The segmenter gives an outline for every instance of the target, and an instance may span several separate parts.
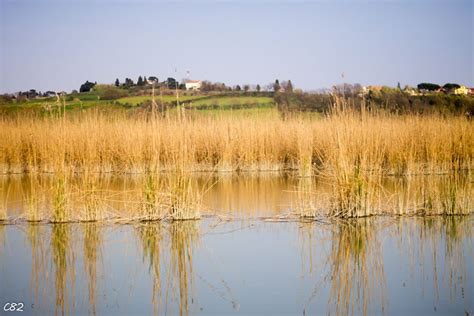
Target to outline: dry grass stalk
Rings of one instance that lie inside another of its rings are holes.
[[[70,220],[70,202],[69,197],[70,193],[68,180],[70,179],[64,174],[59,174],[55,176],[55,177],[52,189],[53,190],[52,194],[53,198],[52,205],[52,213],[51,222],[56,223],[62,223],[66,222]]]
[[[0,205],[0,222],[5,221],[8,219],[7,209],[7,205],[9,198],[10,189],[10,185],[8,179],[5,177],[0,176],[0,185],[1,183],[0,192],[1,196]]]

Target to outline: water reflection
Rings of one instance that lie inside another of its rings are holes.
[[[308,265],[303,267],[306,276],[313,280],[312,290],[308,296],[306,308],[311,310],[311,305],[320,296],[326,294],[328,298],[328,313],[337,315],[360,314],[366,315],[386,313],[393,294],[401,295],[397,291],[405,291],[409,288],[418,297],[431,296],[435,311],[441,305],[446,305],[446,301],[454,305],[464,304],[464,309],[469,310],[470,302],[466,292],[472,281],[468,276],[469,269],[466,265],[474,259],[472,231],[473,223],[472,217],[460,216],[445,217],[380,219],[374,218],[344,221],[328,225],[309,223],[300,226],[302,256]],[[387,274],[386,265],[390,265],[388,273],[392,273],[393,268],[391,260],[396,262],[402,270],[409,268],[409,276],[399,276],[391,275],[392,286],[387,285]],[[398,252],[395,256],[390,242],[382,242],[392,237],[397,246]]]
[[[45,239],[46,241],[45,234],[46,234],[45,227],[41,225],[29,224],[26,232],[28,241],[30,245],[31,249],[31,284],[30,288],[33,293],[34,301],[38,302],[43,295],[40,295],[40,290],[42,290],[44,295],[44,289],[40,284],[46,284],[45,274],[44,271],[47,271],[47,261]]]
[[[188,314],[189,308],[189,297],[193,301],[192,286],[194,281],[193,268],[193,249],[197,241],[198,233],[195,221],[189,221],[185,222],[175,222],[169,225],[170,247],[170,260],[172,279],[178,280],[180,307],[180,315]]]
[[[433,301],[439,304],[443,299],[453,303],[461,297],[463,301],[469,298],[465,293],[467,285],[472,281],[467,278],[468,264],[474,260],[473,229],[473,216],[448,216],[446,217],[438,217],[410,219],[400,218],[390,229],[390,234],[398,238],[397,246],[399,255],[410,258],[407,262],[413,281],[423,285],[420,290],[421,295],[425,295],[425,287],[431,284],[434,291]],[[408,248],[411,252],[408,257],[405,252]],[[443,294],[440,289],[448,290]]]
[[[76,275],[75,270],[74,254],[72,250],[71,237],[71,227],[66,224],[56,224],[52,226],[51,233],[51,242],[52,260],[54,268],[55,290],[55,314],[70,314],[74,309],[74,287]],[[70,305],[72,301],[72,307]]]
[[[238,174],[223,175],[197,174],[193,175],[198,191],[204,190],[202,215],[229,215],[242,218],[273,217],[292,212],[295,216],[310,217],[327,215],[332,205],[339,202],[326,178],[299,178],[294,175],[283,175],[278,173],[256,174]],[[473,209],[474,183],[471,174],[440,175],[397,177],[386,177],[382,182],[367,207],[372,214],[412,215],[469,214]],[[136,218],[140,216],[145,196],[143,175],[125,176],[85,174],[68,177],[64,187],[67,192],[59,191],[66,202],[64,212],[71,215],[70,221],[92,221],[117,217],[126,218]],[[58,179],[52,175],[9,175],[0,177],[0,217],[18,218],[35,221],[52,219],[58,203]],[[167,187],[167,174],[160,174],[157,181]],[[215,184],[207,189],[210,183]]]
[[[436,215],[445,214],[449,215],[458,214],[470,214],[474,208],[473,201],[474,191],[472,174],[460,174],[417,176],[413,176],[397,178],[390,178],[385,180],[384,185],[386,199],[384,213],[404,215]]]
[[[148,262],[149,271],[152,277],[152,291],[151,300],[155,314],[166,312],[167,304],[168,300],[178,299],[180,315],[188,315],[190,307],[190,300],[193,301],[192,289],[195,277],[193,273],[193,251],[199,238],[198,225],[197,221],[176,221],[167,224],[153,223],[147,223],[137,226],[136,229],[143,253],[144,260]],[[167,262],[163,259],[167,257]],[[166,273],[162,276],[162,271]]]
[[[159,313],[159,304],[161,300],[161,267],[160,260],[163,253],[161,248],[162,238],[161,224],[159,223],[148,222],[136,228],[139,240],[142,246],[143,259],[148,262],[149,272],[152,278],[152,295],[151,299],[155,314]]]
[[[322,277],[318,280],[309,297],[308,304],[321,292],[321,288],[328,288],[328,311],[337,315],[370,314],[384,313],[387,297],[385,276],[383,262],[382,247],[376,230],[381,226],[375,226],[371,219],[356,220],[342,221],[334,225],[322,227],[316,224],[306,224],[300,227],[300,232],[304,246],[302,250],[310,264],[308,271],[311,276],[316,272],[324,272]],[[324,241],[316,246],[317,241]],[[320,236],[314,239],[315,233]],[[319,254],[314,251],[319,249]]]
[[[84,267],[88,285],[88,299],[89,315],[96,315],[96,301],[97,293],[96,289],[97,285],[97,266],[101,259],[101,245],[102,239],[100,227],[95,223],[85,223],[83,227],[84,232],[83,251],[83,255]]]
[[[371,312],[379,313],[384,311],[386,298],[386,287],[381,246],[375,229],[370,220],[363,220],[359,221],[351,221],[340,223],[332,234],[330,255],[328,259],[331,263],[330,274],[331,278],[330,297],[330,301],[337,315],[360,314],[367,315],[371,306],[376,306],[380,309],[370,309]]]
[[[404,314],[408,305],[423,313],[437,312],[449,314],[472,310],[473,269],[471,263],[474,258],[472,226],[474,218],[470,216],[460,216],[423,218],[409,217],[372,218],[326,223],[305,222],[271,223],[255,219],[251,227],[234,221],[227,224],[207,219],[199,221],[179,221],[163,223],[148,222],[132,225],[119,225],[92,223],[47,225],[35,223],[20,225],[0,225],[0,254],[0,275],[3,285],[0,297],[19,297],[34,304],[36,313],[49,314],[100,314],[104,312],[132,314],[176,314],[185,315],[205,312],[217,314],[236,313],[237,309],[219,295],[228,290],[238,299],[241,313],[270,310],[259,305],[272,300],[266,296],[278,295],[278,304],[294,315],[304,310],[307,315],[315,312],[341,315],[354,314]],[[297,290],[298,282],[303,284],[303,292]],[[297,247],[292,241],[299,236]],[[209,261],[209,253],[216,255]],[[18,272],[26,279],[18,278]],[[28,263],[26,268],[19,263]]]

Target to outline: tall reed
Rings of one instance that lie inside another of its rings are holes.
[[[100,195],[98,185],[99,180],[98,175],[90,172],[85,172],[80,179],[82,183],[79,189],[81,193],[81,199],[83,202],[83,211],[82,220],[85,221],[90,221],[90,222],[99,220],[102,216],[101,215],[102,207],[100,203]]]
[[[377,203],[380,199],[381,183],[384,172],[383,168],[385,147],[387,145],[383,141],[382,134],[373,134],[371,127],[377,124],[364,110],[357,112],[346,108],[344,103],[336,99],[336,104],[329,118],[336,125],[329,134],[329,148],[325,153],[322,176],[332,185],[332,202],[330,208],[330,215],[337,217],[358,217],[371,215],[376,212]],[[357,121],[359,124],[350,124]]]
[[[8,179],[5,177],[0,176],[0,185],[1,183],[0,190],[0,198],[1,196],[0,205],[0,222],[5,221],[8,219],[7,212],[7,205],[9,198],[10,189],[10,185]]]
[[[51,222],[56,223],[62,223],[66,222],[70,220],[70,205],[69,196],[70,194],[68,176],[62,173],[55,176],[53,185],[52,190],[53,199],[52,212]]]
[[[0,140],[0,171],[5,173],[27,171],[57,171],[60,165],[71,171],[82,171],[87,168],[100,172],[141,172],[158,164],[161,169],[176,169],[176,153],[182,151],[186,160],[186,168],[193,170],[237,170],[300,169],[303,175],[307,174],[310,166],[322,164],[333,157],[333,153],[354,152],[362,154],[360,163],[378,163],[370,169],[387,174],[443,173],[454,170],[471,169],[473,165],[474,147],[474,125],[463,117],[418,116],[412,115],[396,116],[379,113],[356,113],[346,108],[326,117],[290,118],[284,121],[277,117],[245,116],[197,116],[179,120],[175,118],[163,118],[147,119],[141,116],[125,115],[120,113],[107,115],[92,111],[61,118],[21,117],[0,117],[0,129],[2,133]]]

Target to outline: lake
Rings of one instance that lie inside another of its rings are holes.
[[[473,313],[474,277],[473,216],[380,216],[354,220],[300,220],[287,216],[291,211],[299,179],[290,175],[258,175],[232,176],[220,176],[205,196],[201,220],[167,222],[113,222],[50,224],[14,220],[0,226],[0,295],[2,311],[6,303],[22,303],[23,314],[103,314],[218,315],[239,314],[243,315],[386,314],[456,314]],[[28,205],[27,200],[32,188],[29,176],[3,176],[2,201],[10,218],[20,217]],[[102,183],[107,196],[107,206],[117,212],[126,212],[126,199],[132,199],[135,180],[112,176]]]

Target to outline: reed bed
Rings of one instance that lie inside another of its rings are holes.
[[[217,170],[229,171],[248,170],[273,170],[292,169],[301,170],[301,175],[309,175],[312,169],[344,154],[349,154],[348,161],[340,164],[351,163],[361,153],[359,165],[368,164],[372,171],[387,174],[445,173],[454,170],[471,169],[473,164],[474,144],[474,130],[472,122],[460,117],[420,116],[395,116],[384,114],[364,113],[343,109],[322,118],[315,118],[300,116],[284,120],[273,117],[198,117],[182,119],[133,117],[122,114],[104,114],[97,112],[88,112],[60,119],[54,118],[24,117],[18,118],[0,117],[0,173],[10,173],[40,171],[45,172],[57,172],[62,168],[76,172],[85,171],[127,173],[144,172],[159,166],[160,170],[178,170],[176,159],[178,152],[185,163],[183,167],[188,171]]]
[[[458,173],[460,174],[436,175],[424,175],[401,177],[388,177],[382,178],[377,175],[367,175],[362,179],[357,176],[338,179],[332,173],[319,179],[299,179],[298,187],[294,195],[295,207],[298,215],[302,218],[352,218],[379,215],[412,216],[455,215],[468,215],[474,212],[474,190],[472,174]],[[372,181],[370,184],[364,181]]]
[[[302,217],[316,217],[321,208],[314,207],[313,202],[316,198],[321,206],[322,202],[328,202],[322,207],[324,215],[332,217],[352,218],[369,216],[384,213],[393,214],[395,208],[399,214],[450,215],[469,214],[473,210],[471,202],[472,186],[465,181],[459,181],[462,174],[470,174],[472,159],[472,126],[466,121],[466,129],[460,134],[454,137],[455,132],[447,138],[439,138],[444,132],[426,132],[430,129],[425,126],[429,121],[419,125],[421,138],[413,133],[405,134],[404,130],[396,132],[396,128],[411,128],[421,123],[416,120],[432,120],[436,118],[403,117],[399,118],[371,113],[364,109],[357,111],[346,108],[346,104],[336,99],[336,104],[327,119],[333,126],[326,134],[326,148],[316,151],[321,163],[319,175],[331,188],[328,199],[320,195],[312,197],[310,193],[298,198],[303,206],[298,209]],[[394,197],[388,195],[383,185],[384,178],[388,175],[400,176],[404,179],[426,174],[431,175],[443,175],[447,174],[451,177],[439,187],[428,183],[417,183],[415,187],[422,190],[421,195],[417,194],[412,198],[405,196],[411,192],[398,188],[396,195],[400,203],[387,208],[387,199]],[[411,210],[402,200],[415,202]],[[394,139],[387,132],[396,134],[399,139]],[[405,127],[401,122],[409,122]]]
[[[61,184],[64,180],[56,175],[1,176],[4,186],[0,198],[5,210],[4,218],[7,222],[21,220],[32,222],[88,222],[105,221],[114,222],[165,221],[197,219],[203,214],[222,216],[231,214],[236,217],[278,219],[285,214],[286,219],[302,218],[308,220],[341,217],[358,217],[357,209],[353,209],[354,215],[336,211],[341,202],[337,199],[354,198],[349,194],[359,194],[364,191],[348,191],[349,197],[334,194],[338,188],[329,176],[309,177],[299,177],[297,173],[284,176],[277,174],[234,175],[230,174],[184,174],[156,172],[136,175],[97,175],[86,180],[83,174],[66,177],[67,185]],[[444,175],[421,175],[401,177],[383,177],[366,200],[371,212],[365,210],[364,215],[426,216],[433,215],[469,215],[474,211],[474,185],[472,173],[456,173]]]
[[[324,208],[328,216],[350,218],[379,214],[387,195],[382,186],[383,179],[388,175],[411,177],[415,175],[469,173],[473,166],[474,148],[474,128],[472,122],[462,117],[420,116],[412,115],[398,116],[348,108],[344,101],[335,98],[334,107],[329,115],[319,118],[297,114],[289,118],[266,117],[218,116],[210,117],[183,115],[177,117],[150,115],[105,114],[91,111],[68,116],[52,117],[0,117],[0,173],[54,173],[51,223],[70,221],[73,217],[82,221],[94,221],[104,218],[97,185],[99,175],[107,173],[129,174],[140,173],[144,175],[140,210],[131,217],[136,220],[199,219],[204,190],[199,191],[191,173],[201,171],[297,170],[300,178],[318,176],[331,186],[327,199],[315,194],[309,182],[301,181],[298,209],[302,217],[316,217],[321,209],[312,201],[328,200]],[[469,199],[458,200],[458,186],[452,186],[449,192],[424,192],[424,204],[415,211],[407,211],[403,205],[398,207],[398,214],[417,213],[422,209],[427,214],[463,214],[472,210]],[[82,211],[72,214],[71,177],[76,173],[83,173],[84,182],[79,195],[85,203]],[[37,194],[32,194],[28,219],[35,222],[39,217]],[[432,204],[431,196],[445,199],[438,205]],[[162,171],[170,171],[172,176],[162,178]]]

